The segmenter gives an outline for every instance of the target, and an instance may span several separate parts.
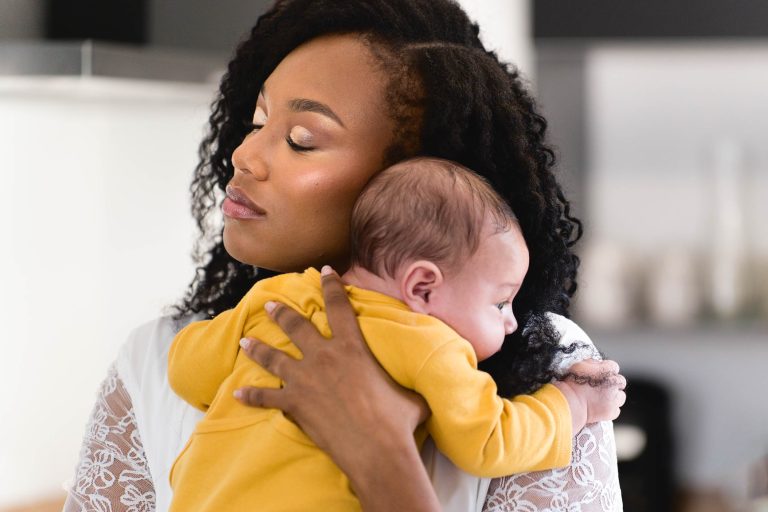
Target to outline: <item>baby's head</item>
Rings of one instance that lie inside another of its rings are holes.
[[[434,158],[416,158],[399,163],[382,171],[364,189],[353,210],[351,228],[352,271],[362,269],[387,285],[378,290],[397,297],[415,311],[435,316],[449,325],[472,344],[480,361],[499,351],[505,335],[518,328],[510,305],[528,269],[528,251],[515,216],[507,204],[484,179],[456,163]]]

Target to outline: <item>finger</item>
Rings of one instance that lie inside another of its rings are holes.
[[[612,420],[616,420],[621,414],[621,409],[624,404],[626,400],[626,396],[623,392],[619,392],[615,399],[615,404],[614,408],[612,412]]]
[[[605,389],[611,389],[618,393],[621,392],[623,393],[626,387],[626,379],[623,375],[619,374],[612,374],[604,373],[602,380],[601,387]]]
[[[274,305],[271,310],[267,308],[269,316],[275,321],[288,337],[303,353],[305,349],[312,346],[310,340],[315,341],[322,336],[311,322],[290,307],[279,303],[271,303]]]
[[[292,357],[280,350],[274,348],[255,339],[249,338],[243,338],[240,342],[242,349],[247,355],[250,358],[271,373],[283,379],[297,361]]]
[[[609,379],[619,374],[619,365],[615,361],[609,360],[600,360],[588,359],[575,364],[570,369],[573,373],[593,379],[602,380]]]
[[[600,365],[603,372],[613,373],[618,374],[620,371],[620,367],[617,362],[612,360],[607,359],[600,362]]]
[[[322,270],[322,283],[323,295],[326,308],[329,325],[334,336],[344,340],[353,339],[362,339],[357,318],[340,278],[329,266],[324,266]]]
[[[574,364],[573,367],[579,367],[585,371],[597,373],[619,373],[619,366],[617,362],[609,359],[603,360],[591,359],[587,359]]]
[[[619,404],[618,403],[619,408],[623,406],[626,402],[626,394],[624,391],[620,391],[619,394],[618,398]]]
[[[246,387],[235,390],[234,397],[243,404],[253,407],[272,408],[282,409],[285,407],[284,394],[281,389],[249,387]]]
[[[426,401],[422,396],[414,392],[408,391],[408,399],[418,407],[419,414],[418,419],[417,425],[414,425],[414,429],[418,425],[429,419],[432,413]]]

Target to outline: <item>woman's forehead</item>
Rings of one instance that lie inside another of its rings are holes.
[[[328,107],[343,125],[381,121],[380,117],[384,114],[384,96],[386,77],[376,64],[373,56],[357,34],[321,36],[296,48],[283,59],[265,81],[263,89],[265,98],[270,101],[285,102],[287,106],[300,104],[309,105],[319,110]]]

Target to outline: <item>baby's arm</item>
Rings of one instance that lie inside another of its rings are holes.
[[[547,384],[531,395],[520,395],[509,401],[498,397],[496,386],[489,374],[477,370],[471,346],[464,340],[457,340],[445,345],[433,353],[417,375],[414,388],[426,399],[433,414],[426,425],[438,448],[459,467],[468,472],[480,476],[496,477],[521,472],[555,468],[567,465],[570,461],[573,434],[584,425],[587,418],[581,414],[585,403],[596,406],[598,401],[575,384],[566,383],[566,394],[553,385]],[[579,417],[573,420],[570,412],[571,400]],[[595,407],[592,411],[592,419],[601,413]]]
[[[239,349],[239,341],[242,337],[249,311],[249,294],[233,309],[220,313],[214,319],[190,323],[176,335],[170,348],[168,362],[168,377],[171,388],[183,399],[198,409],[205,411],[213,400],[222,382],[232,373]]]

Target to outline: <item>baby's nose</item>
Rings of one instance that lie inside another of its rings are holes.
[[[518,326],[516,319],[511,313],[505,320],[504,327],[505,325],[505,334],[507,335],[511,334],[517,330]]]

